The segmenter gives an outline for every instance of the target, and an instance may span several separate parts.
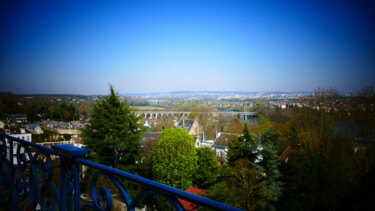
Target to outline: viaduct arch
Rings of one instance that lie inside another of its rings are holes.
[[[142,118],[151,119],[157,119],[162,117],[163,116],[171,117],[186,118],[189,116],[190,112],[182,111],[136,111],[136,114],[142,117]],[[256,118],[258,114],[257,112],[226,112],[222,111],[224,112],[209,112],[211,113],[215,116],[220,115],[225,115],[229,116],[230,115],[235,116],[242,120],[246,120]]]

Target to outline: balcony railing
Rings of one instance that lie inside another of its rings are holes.
[[[35,210],[39,208],[45,210],[113,210],[115,202],[125,205],[127,210],[135,210],[136,206],[146,201],[151,196],[157,196],[169,201],[174,210],[184,210],[179,198],[185,200],[202,207],[210,208],[214,210],[239,210],[239,209],[193,194],[135,175],[90,161],[82,158],[89,152],[85,149],[67,145],[56,145],[51,148],[44,147],[38,144],[15,138],[5,134],[0,133],[0,204],[5,208],[11,210]],[[81,190],[80,185],[83,175],[82,166],[93,170],[93,176],[88,179],[90,188],[89,195],[90,200],[82,200],[80,197]],[[132,187],[138,187],[140,191],[131,195],[124,186],[124,181],[129,181]],[[105,178],[105,182],[98,182],[104,180],[98,178]]]

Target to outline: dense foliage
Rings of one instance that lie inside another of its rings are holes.
[[[184,190],[193,185],[193,176],[196,169],[197,159],[196,151],[193,139],[185,130],[181,129],[165,129],[161,134],[161,136],[156,145],[156,147],[153,153],[152,163],[152,167],[154,178],[154,180],[173,187]]]
[[[205,189],[212,185],[216,182],[219,175],[219,163],[214,151],[210,148],[208,147],[204,147],[202,148],[198,148],[196,149],[197,153],[197,165],[196,169],[194,173],[194,177],[193,181],[194,185],[200,188]]]
[[[279,138],[273,128],[267,128],[261,131],[259,135],[250,134],[247,124],[244,125],[243,135],[229,145],[228,158],[228,164],[223,168],[224,174],[220,182],[210,188],[208,195],[209,197],[243,209],[249,210],[268,209],[266,210],[274,209],[277,201],[281,194],[281,183],[280,179],[281,175],[278,168],[276,144]],[[229,195],[231,197],[225,197]]]
[[[134,171],[140,147],[140,140],[143,135],[142,126],[139,122],[139,117],[127,106],[126,101],[121,102],[118,95],[115,92],[112,86],[110,86],[110,95],[101,97],[95,104],[90,120],[86,127],[82,131],[82,136],[87,149],[89,149],[91,159],[102,164],[130,171]]]
[[[163,131],[160,139],[143,143],[142,154],[138,157],[140,146],[139,140],[142,136],[140,121],[127,105],[126,101],[121,102],[111,86],[111,95],[102,97],[94,104],[89,123],[82,133],[86,145],[90,152],[89,156],[96,162],[133,172],[137,161],[143,170],[135,172],[143,176],[183,190],[192,185],[207,190],[207,197],[247,210],[372,210],[375,206],[375,106],[374,90],[368,88],[358,95],[351,97],[343,97],[334,89],[325,90],[319,89],[309,98],[301,100],[301,107],[283,107],[271,106],[265,101],[255,101],[252,110],[259,112],[257,125],[244,125],[236,116],[214,115],[210,113],[220,107],[209,108],[201,99],[193,105],[187,101],[177,101],[190,110],[193,108],[190,117],[198,121],[208,137],[214,139],[216,131],[230,133],[234,138],[214,144],[230,145],[226,161],[220,164],[210,148],[195,148],[192,137],[185,131],[180,129],[167,129],[174,127],[172,119],[161,117],[152,123],[153,131]],[[7,95],[0,100],[0,110],[5,113],[30,113],[31,119],[38,116],[66,119],[76,118],[70,114],[78,113],[82,114],[92,108],[88,104],[81,104],[75,111],[72,104],[54,100],[54,104],[49,104],[50,99],[41,104],[35,104]],[[55,130],[45,130],[45,134],[33,135],[34,141],[45,141],[58,134]],[[289,149],[286,160],[278,159],[285,149]],[[220,105],[228,110],[233,110],[233,105]],[[141,105],[147,101],[133,101],[133,105]],[[168,208],[161,203],[158,208]],[[65,134],[64,139],[71,138]]]
[[[53,111],[50,114],[51,119],[56,119],[68,121],[75,120],[73,119],[77,120],[79,117],[77,114],[77,112],[75,106],[72,104],[66,104],[64,101],[63,103],[55,107]]]
[[[285,139],[293,149],[290,153],[288,162],[283,164],[282,168],[283,178],[285,185],[285,189],[282,197],[279,202],[279,208],[287,210],[368,210],[374,207],[375,189],[374,175],[375,171],[374,143],[368,139],[363,139],[351,138],[349,133],[340,134],[335,132],[334,128],[341,113],[329,113],[322,111],[306,110],[302,111],[296,111],[288,123],[290,128],[285,132]]]

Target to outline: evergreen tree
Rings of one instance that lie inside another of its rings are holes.
[[[219,166],[219,162],[216,156],[214,151],[209,147],[205,147],[201,148],[196,148],[198,160],[197,161],[197,167],[195,171],[194,178],[193,183],[194,181],[194,185],[200,188],[206,189],[215,182],[216,182],[218,176]]]
[[[258,137],[259,141],[259,145],[261,149],[260,153],[262,158],[256,164],[263,169],[263,176],[261,192],[262,199],[260,203],[262,208],[265,209],[270,210],[274,209],[275,201],[276,203],[282,193],[281,191],[282,189],[281,174],[279,170],[278,154],[277,149],[277,145],[280,139],[278,133],[273,127],[269,127],[262,130]]]
[[[235,141],[229,144],[228,159],[229,164],[231,164],[237,160],[240,159],[250,159],[248,160],[254,163],[258,156],[259,156],[257,152],[258,152],[257,145],[258,147],[257,139],[250,134],[247,123],[245,123],[244,126],[243,132],[243,136],[238,137],[238,140]]]
[[[196,151],[193,138],[185,130],[176,128],[174,129],[165,129],[161,134],[161,136],[156,145],[156,147],[153,153],[152,161],[152,167],[154,178],[157,181],[170,186],[180,189],[185,190],[193,184],[193,178],[194,172],[196,168],[197,158]]]
[[[280,138],[273,128],[266,128],[257,136],[250,134],[246,124],[243,131],[244,135],[238,138],[235,142],[231,144],[228,153],[229,161],[226,175],[221,182],[210,188],[208,192],[208,197],[238,207],[248,210],[273,210],[275,203],[281,195],[281,190],[280,173],[278,168],[276,144]],[[224,197],[229,195],[232,197]]]
[[[127,101],[125,100],[121,102],[118,95],[115,92],[112,86],[110,84],[110,94],[107,96],[103,96],[96,102],[89,122],[86,127],[82,131],[82,135],[84,139],[84,143],[89,152],[89,156],[93,161],[116,168],[119,168],[128,171],[132,171],[134,170],[140,147],[140,140],[143,134],[142,126],[139,122],[139,118],[127,105]]]
[[[223,177],[220,182],[212,186],[208,189],[206,197],[210,198],[217,201],[236,207],[246,210],[261,210],[262,201],[261,190],[264,185],[262,182],[263,178],[263,169],[258,165],[246,159],[241,158],[235,161],[230,165],[223,168],[221,173]]]

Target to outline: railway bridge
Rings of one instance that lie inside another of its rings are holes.
[[[188,118],[191,112],[185,111],[136,111],[136,113],[144,118],[149,119],[155,119],[159,118],[163,116],[172,117],[184,118]],[[258,114],[258,112],[241,112],[223,111],[219,111],[217,112],[204,112],[206,113],[210,113],[214,116],[224,115],[225,116],[235,116],[242,120],[247,121],[248,119],[252,119],[257,118]]]

